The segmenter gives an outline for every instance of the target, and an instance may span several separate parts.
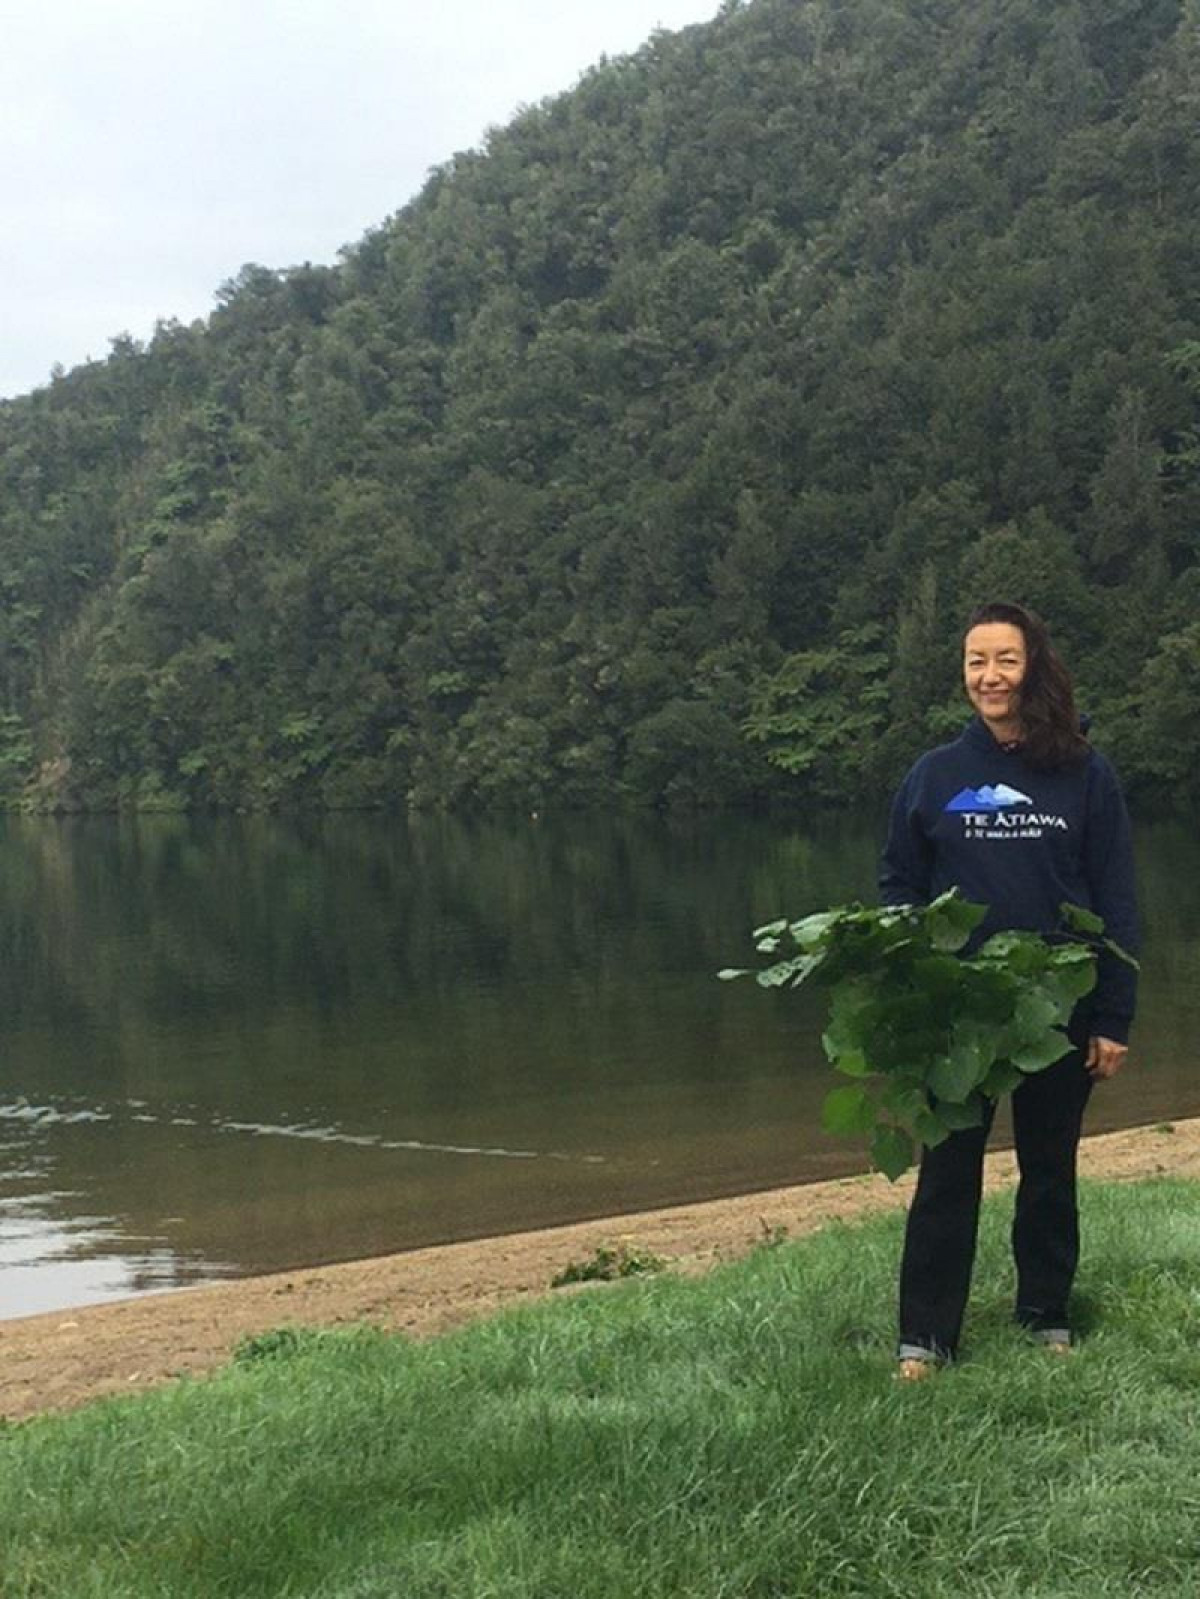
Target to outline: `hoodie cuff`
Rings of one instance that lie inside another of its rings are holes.
[[[1127,1044],[1132,1023],[1132,1018],[1099,1011],[1093,1013],[1088,1021],[1088,1036],[1103,1037],[1120,1044]]]

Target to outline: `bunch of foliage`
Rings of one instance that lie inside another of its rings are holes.
[[[558,1287],[593,1281],[615,1281],[635,1276],[657,1273],[665,1269],[666,1261],[652,1252],[622,1243],[618,1245],[599,1245],[588,1259],[570,1262],[551,1279],[551,1287]]]
[[[1075,1005],[1095,985],[1097,952],[1101,947],[1126,960],[1133,959],[1103,934],[1103,921],[1091,911],[1063,904],[1064,926],[1077,936],[1050,940],[1032,932],[1004,931],[992,935],[969,957],[959,954],[988,912],[952,888],[927,905],[875,908],[856,905],[832,909],[792,922],[782,918],[755,930],[757,951],[775,957],[786,942],[793,950],[758,972],[727,969],[722,978],[753,975],[763,988],[796,987],[809,980],[830,990],[829,1022],[821,1042],[834,1069],[856,1080],[829,1093],[822,1108],[825,1128],[835,1134],[869,1136],[872,1165],[894,1180],[912,1164],[917,1143],[933,1148],[953,1132],[980,1124],[986,1099],[995,1099],[1063,1057],[1073,1047],[1064,1030]]]

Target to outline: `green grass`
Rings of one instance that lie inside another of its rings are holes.
[[[764,1249],[699,1281],[653,1276],[522,1309],[422,1346],[368,1332],[259,1338],[221,1375],[0,1431],[0,1593],[7,1599],[210,1599],[284,1595],[320,1599],[776,1599],[895,1596],[899,1599],[1092,1599],[1200,1595],[1200,1184],[1088,1186],[1080,1301],[1084,1348],[1069,1362],[1030,1348],[1008,1322],[1007,1202],[988,1204],[964,1361],[928,1385],[891,1382],[892,1308],[901,1219],[893,1216]]]

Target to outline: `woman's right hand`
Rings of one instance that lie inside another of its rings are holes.
[[[1116,1075],[1123,1065],[1128,1053],[1128,1047],[1124,1044],[1099,1036],[1089,1037],[1085,1061],[1085,1066],[1095,1081],[1106,1080]]]

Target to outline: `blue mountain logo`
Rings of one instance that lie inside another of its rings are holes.
[[[986,785],[976,789],[965,787],[948,802],[944,808],[948,812],[998,811],[1017,805],[1034,803],[1031,797],[1004,784]]]

